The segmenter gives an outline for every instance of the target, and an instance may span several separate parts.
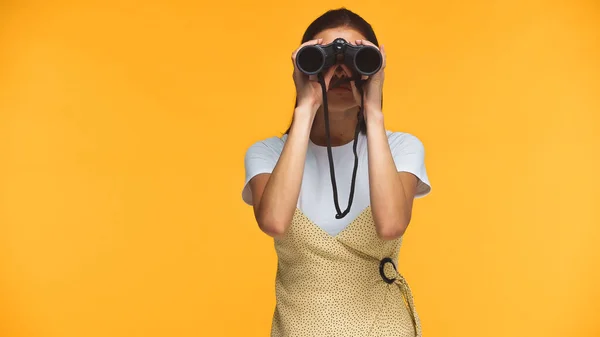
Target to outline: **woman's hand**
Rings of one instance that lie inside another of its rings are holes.
[[[316,112],[321,105],[323,100],[321,84],[317,80],[316,76],[309,76],[301,72],[296,65],[296,56],[299,50],[304,46],[321,44],[323,39],[315,39],[302,44],[292,54],[292,60],[294,68],[293,75],[293,79],[295,84],[297,97],[297,106],[296,110],[309,112],[312,119],[315,116]],[[330,80],[333,75],[333,71],[328,71],[325,75],[325,83],[328,90]]]
[[[365,83],[363,84],[364,98],[364,106],[363,108],[365,121],[371,117],[376,118],[381,117],[382,111],[382,100],[384,77],[384,69],[386,65],[386,56],[383,44],[379,49],[382,55],[383,60],[381,69],[375,74],[367,78]],[[369,45],[378,48],[374,44],[366,40],[356,40],[356,45]],[[360,94],[353,84],[353,90],[354,96],[358,103],[361,104],[361,99]]]

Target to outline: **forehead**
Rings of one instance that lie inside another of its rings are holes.
[[[342,38],[350,43],[354,44],[355,40],[364,39],[366,38],[361,33],[354,29],[349,27],[335,27],[337,28],[332,28],[321,31],[320,33],[316,34],[314,38],[316,39],[323,38],[323,44],[326,44],[332,42],[337,38]]]

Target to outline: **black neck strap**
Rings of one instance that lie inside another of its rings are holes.
[[[360,127],[364,106],[363,81],[359,75],[352,78],[346,78],[335,83],[333,83],[330,89],[346,82],[354,81],[355,85],[361,96],[361,102],[357,116],[357,121],[354,138],[353,151],[355,159],[348,205],[345,211],[341,211],[338,200],[337,185],[336,185],[334,165],[332,155],[332,150],[330,132],[326,85],[322,73],[318,73],[318,79],[322,89],[325,126],[330,173],[333,191],[334,202],[337,213],[335,216],[336,219],[340,219],[346,216],[350,211],[354,195],[356,178],[358,165],[358,157],[357,150],[358,136],[360,132]]]

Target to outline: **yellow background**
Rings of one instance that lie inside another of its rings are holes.
[[[600,99],[600,6],[597,1],[292,1],[288,2],[262,1],[108,1],[80,2],[3,0],[0,4],[0,333],[1,337],[268,336],[273,308],[276,259],[272,240],[257,229],[251,209],[241,201],[244,151],[255,141],[282,133],[290,122],[293,100],[290,56],[309,22],[326,10],[344,5],[370,20],[388,53],[385,110],[387,129],[413,133],[424,142],[433,194],[418,201],[401,253],[400,268],[413,288],[426,336],[544,336],[600,337]]]

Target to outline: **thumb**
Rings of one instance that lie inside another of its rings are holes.
[[[324,80],[326,88],[326,90],[329,90],[331,83],[331,81],[335,73],[335,69],[336,68],[332,67],[325,73],[324,78]]]

